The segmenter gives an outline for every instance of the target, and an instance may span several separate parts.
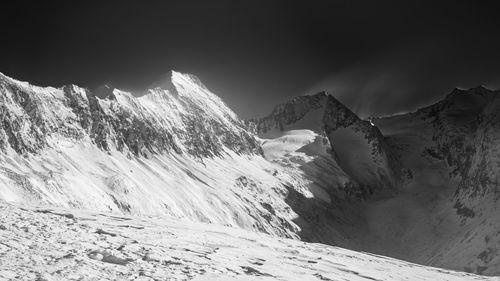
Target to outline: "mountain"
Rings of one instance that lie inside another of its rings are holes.
[[[93,95],[89,90],[73,85],[58,88],[34,86],[2,75],[0,79],[0,160],[0,198],[9,202],[47,204],[58,206],[140,214],[158,214],[253,229],[286,237],[296,237],[297,227],[292,221],[294,215],[285,202],[287,176],[275,177],[281,168],[270,163],[261,156],[261,149],[254,135],[247,131],[243,122],[216,96],[191,75],[171,72],[168,79],[159,87],[147,90],[141,97],[135,97],[130,93],[110,88],[106,97],[100,98]]]
[[[218,97],[211,93],[196,78],[171,71],[171,80],[165,89],[161,88],[150,89],[143,96],[136,98],[130,93],[114,89],[108,89],[108,94],[103,100],[74,85],[65,86],[61,89],[36,87],[4,76],[0,77],[2,89],[2,110],[4,126],[2,127],[0,144],[4,152],[8,146],[18,153],[37,152],[41,149],[55,146],[51,137],[82,140],[87,137],[100,148],[108,151],[114,148],[119,151],[143,156],[149,153],[159,153],[173,151],[199,157],[221,155],[225,148],[239,154],[257,153],[258,147],[253,137],[247,133],[234,113]]]
[[[372,241],[363,241],[371,235],[366,235],[367,222],[366,203],[398,194],[400,189],[411,180],[411,171],[401,165],[400,156],[396,154],[378,128],[370,122],[360,118],[331,95],[323,92],[310,96],[301,96],[279,105],[266,117],[247,121],[259,136],[266,159],[288,169],[290,173],[309,180],[308,194],[295,192],[296,188],[290,188],[287,202],[300,217],[294,220],[300,227],[300,236],[303,240],[342,246],[359,250],[367,249],[366,244],[377,244]],[[362,242],[354,238],[360,236]]]
[[[398,169],[398,161],[391,152],[378,128],[369,122],[361,119],[331,95],[322,92],[315,95],[297,97],[289,102],[276,106],[271,114],[257,121],[256,128],[260,138],[277,138],[281,142],[288,142],[287,135],[308,135],[315,138],[308,140],[314,143],[322,143],[327,152],[351,180],[343,186],[339,187],[343,190],[346,196],[353,196],[364,199],[373,194],[375,190],[385,188],[395,188],[402,179],[402,171]],[[263,146],[265,154],[274,159],[278,153],[275,146],[268,141]],[[279,144],[277,148],[287,147]],[[296,141],[290,139],[290,143]],[[282,154],[288,151],[281,151]]]
[[[498,92],[479,87],[467,90],[456,89],[441,101],[412,113],[373,119],[369,121],[362,120],[333,97],[325,93],[298,97],[276,107],[271,114],[261,119],[249,120],[251,126],[261,139],[265,157],[272,162],[301,171],[303,177],[311,180],[313,195],[308,197],[292,192],[287,202],[300,217],[294,221],[301,227],[300,235],[303,240],[329,244],[391,256],[415,262],[485,274],[498,274],[500,269],[498,250],[500,223],[498,213],[498,179],[499,153]]]
[[[500,260],[498,252],[500,226],[497,213],[500,124],[498,92],[479,87],[467,90],[456,89],[440,102],[407,114],[363,120],[327,92],[298,97],[277,106],[267,117],[242,120],[195,76],[172,71],[150,89],[134,94],[105,85],[94,92],[70,84],[59,88],[34,86],[0,74],[0,199],[11,204],[39,205],[66,209],[86,209],[103,214],[110,212],[146,218],[154,216],[192,223],[205,223],[260,232],[276,237],[298,239],[384,255],[423,264],[489,275],[500,274]]]
[[[376,119],[372,120],[381,130],[395,149],[402,155],[406,165],[414,172],[415,182],[406,188],[414,203],[422,209],[421,219],[414,221],[411,235],[409,231],[399,237],[404,242],[421,237],[428,241],[419,243],[421,249],[410,254],[414,256],[413,261],[441,266],[456,268],[459,264],[464,265],[461,269],[486,274],[498,274],[500,266],[498,251],[500,224],[498,196],[498,166],[500,162],[500,156],[498,148],[500,127],[498,125],[500,96],[498,91],[487,90],[484,86],[465,90],[455,89],[440,102],[408,114]]]

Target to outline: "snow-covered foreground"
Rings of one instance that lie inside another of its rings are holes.
[[[487,277],[423,266],[397,260],[320,244],[312,244],[218,225],[188,222],[166,217],[126,216],[109,213],[18,206],[1,203],[0,208],[0,280],[229,280],[233,279],[244,280],[500,280],[498,277]]]

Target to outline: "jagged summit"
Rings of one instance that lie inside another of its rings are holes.
[[[320,97],[333,96],[327,91],[320,91],[316,93],[306,94],[301,96],[306,97],[311,97],[316,98],[314,97],[318,97],[322,98]],[[292,100],[301,97],[299,96],[292,98]]]
[[[342,121],[336,120],[328,120],[336,122],[327,125],[336,127],[343,126],[347,126],[354,122],[364,122],[353,112],[331,94],[325,91],[322,91],[315,94],[299,96],[293,98],[287,102],[277,105],[269,115],[258,120],[258,132],[265,133],[273,128],[282,130],[287,126],[293,124],[297,124],[298,121],[303,120],[307,115],[307,120],[303,126],[316,131],[320,131],[324,129],[322,124],[326,124],[324,119],[330,117],[326,116],[331,113],[341,116]],[[315,128],[310,127],[315,125]]]
[[[500,90],[496,90],[490,89],[482,85],[481,85],[467,89],[454,88],[447,96],[446,94],[445,100],[455,98],[460,95],[464,94],[469,95],[478,95],[490,98],[493,96],[491,95],[497,94]]]
[[[392,118],[398,118],[402,116],[411,115],[427,114],[443,110],[445,107],[449,107],[453,104],[462,104],[463,107],[467,107],[474,106],[479,107],[478,110],[494,99],[500,96],[500,89],[494,90],[481,85],[474,87],[465,89],[465,88],[456,87],[438,101],[428,105],[418,108],[414,111],[404,112],[386,115],[369,117],[369,119],[374,120]]]
[[[449,115],[449,117],[456,116],[460,116],[469,118],[473,118],[483,110],[487,105],[500,97],[498,90],[492,90],[482,86],[478,86],[467,89],[463,89],[455,88],[441,100],[433,104],[418,109],[410,114],[419,115],[430,117],[434,117],[437,115],[443,115],[441,116]]]
[[[265,135],[273,130],[282,131],[289,129],[309,129],[321,134],[326,130],[334,130],[348,127],[355,123],[364,128],[368,128],[372,127],[369,121],[362,120],[351,110],[332,95],[325,91],[314,94],[295,97],[287,102],[277,105],[269,115],[255,121],[257,124],[257,130],[260,135]]]
[[[218,97],[207,89],[193,76],[172,71],[169,80],[173,88],[169,89],[151,89],[146,96],[136,97],[128,92],[105,86],[98,95],[77,86],[67,86],[59,88],[33,86],[26,82],[22,82],[6,77],[0,88],[1,109],[8,121],[0,129],[5,135],[0,140],[0,147],[4,149],[11,148],[20,153],[33,153],[44,147],[54,146],[50,138],[57,135],[82,140],[87,136],[99,147],[106,150],[114,149],[129,151],[137,155],[170,151],[195,155],[212,156],[224,154],[226,149],[239,153],[258,153],[258,145],[232,110]],[[20,127],[5,126],[12,123],[18,123]]]
[[[208,89],[196,75],[187,73],[182,73],[174,71],[171,71],[173,80],[180,78],[182,78],[186,80],[189,80],[193,83],[202,88],[206,90],[208,90]]]
[[[290,137],[284,138],[284,136],[302,134],[307,138],[307,136],[316,136],[309,141],[316,141],[326,143],[327,149],[336,163],[349,178],[349,187],[342,187],[345,191],[347,196],[366,198],[370,196],[377,190],[389,187],[395,187],[402,179],[402,167],[398,167],[398,160],[394,158],[378,128],[369,122],[361,119],[347,107],[331,95],[324,91],[313,95],[296,97],[285,103],[276,106],[268,116],[254,121],[256,130],[261,138],[283,141],[297,142],[297,137]],[[267,154],[275,155],[275,151],[268,149]],[[263,148],[266,155],[266,147],[275,147],[268,145]],[[283,157],[288,157],[286,153]]]
[[[151,84],[148,88],[150,89],[154,89],[158,88],[169,91],[173,94],[177,94],[177,90],[174,84],[174,81],[179,81],[184,80],[184,81],[195,85],[203,89],[208,90],[208,89],[195,74],[183,73],[172,70],[170,71],[162,75],[160,79]]]

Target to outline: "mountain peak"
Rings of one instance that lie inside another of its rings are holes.
[[[166,90],[173,94],[178,94],[177,87],[173,84],[191,84],[195,86],[199,87],[205,90],[209,90],[208,89],[195,74],[183,73],[171,70],[161,76],[160,79],[151,84],[149,88],[152,89],[160,88],[161,89]]]
[[[57,145],[52,141],[60,137],[80,141],[85,138],[90,139],[99,148],[106,150],[129,151],[136,155],[143,155],[168,152],[185,153],[196,156],[217,156],[229,150],[244,154],[259,153],[256,141],[246,130],[239,118],[219,97],[204,88],[196,76],[171,71],[163,82],[169,86],[169,90],[157,88],[149,90],[145,96],[137,97],[129,92],[120,90],[108,85],[101,86],[92,93],[75,85],[67,85],[59,88],[34,86],[26,82],[20,82],[1,74],[0,79],[0,97],[4,97],[10,104],[3,105],[12,123],[20,122],[23,127],[17,130],[24,132],[44,132],[44,138],[32,133],[20,134],[12,130],[13,126],[0,126],[0,150],[10,148],[21,154],[38,152],[43,149]],[[17,110],[28,106],[30,110]]]
[[[258,118],[256,130],[261,136],[274,135],[276,130],[279,132],[288,130],[292,128],[297,129],[308,129],[319,133],[323,132],[326,126],[333,130],[342,127],[347,127],[358,122],[360,126],[368,128],[367,130],[371,130],[371,124],[367,121],[362,120],[346,106],[332,95],[325,91],[322,91],[311,95],[298,96],[284,103],[277,105],[269,115],[259,119]]]
[[[445,97],[441,102],[459,99],[462,98],[467,98],[471,96],[471,95],[476,96],[480,96],[487,99],[494,97],[496,91],[495,91],[484,86],[480,85],[478,86],[466,89],[463,89],[456,87],[447,95]]]
[[[208,89],[201,81],[197,76],[193,74],[177,72],[172,70],[170,71],[171,79],[173,80],[177,80],[182,79],[182,80],[190,82],[206,90],[208,90]]]
[[[469,90],[478,91],[492,91],[492,90],[488,88],[483,85],[479,85],[477,86],[472,88]]]
[[[1,72],[0,73],[0,82],[8,83],[10,84],[25,85],[25,86],[30,84],[28,82],[24,82],[10,77],[6,75]]]
[[[332,94],[330,94],[326,91],[321,91],[314,94],[306,95],[304,96],[317,97],[325,97],[330,95]]]

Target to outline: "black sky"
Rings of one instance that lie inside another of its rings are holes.
[[[260,116],[269,113],[273,106],[292,97],[326,89],[363,116],[387,114],[411,110],[439,99],[455,86],[470,87],[482,84],[494,88],[500,88],[500,17],[496,8],[486,2],[472,1],[292,1],[239,1],[235,0],[193,1],[23,1],[1,6],[0,72],[15,78],[40,85],[59,86],[72,83],[92,89],[105,83],[112,83],[115,87],[139,92],[171,69],[196,74],[210,89],[221,97],[242,117]]]

